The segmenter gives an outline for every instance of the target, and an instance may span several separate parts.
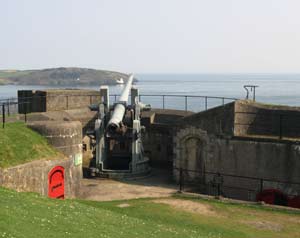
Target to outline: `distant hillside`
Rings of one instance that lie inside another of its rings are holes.
[[[71,86],[80,85],[84,86],[95,85],[113,85],[118,83],[116,81],[123,77],[126,82],[128,75],[122,73],[110,71],[90,69],[86,68],[66,68],[62,67],[60,68],[56,68],[37,70],[0,70],[0,84],[34,85],[67,86]]]

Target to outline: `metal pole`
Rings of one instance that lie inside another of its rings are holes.
[[[260,192],[264,191],[263,190],[263,179],[260,179]]]
[[[3,119],[2,127],[4,130],[5,124],[5,106],[6,105],[2,104],[2,121]]]
[[[165,109],[165,95],[162,95],[163,103],[163,109]]]
[[[280,114],[279,117],[279,139],[282,139],[282,119],[283,115]]]
[[[8,116],[10,116],[10,100],[8,98],[7,102],[8,100],[7,104],[8,108],[7,107],[8,111],[7,114],[8,112]]]
[[[28,102],[26,102],[25,105],[26,105],[24,115],[24,120],[26,124],[27,121],[27,108]]]
[[[222,104],[224,107],[225,103],[225,100],[223,96],[222,100]]]
[[[205,96],[205,110],[207,110],[207,96]]]
[[[68,94],[66,97],[66,107],[68,110]]]
[[[183,188],[183,170],[184,169],[180,168],[179,179],[179,192],[182,192]]]
[[[187,103],[188,98],[189,97],[185,96],[185,111],[187,111],[187,105],[188,101]]]

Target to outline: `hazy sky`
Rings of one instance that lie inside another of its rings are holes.
[[[44,68],[63,66],[73,66],[115,70],[127,72],[144,73],[242,73],[249,72],[300,73],[300,0],[0,0],[0,69],[10,68],[19,69]]]

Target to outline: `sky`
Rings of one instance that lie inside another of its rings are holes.
[[[57,67],[83,67],[139,73],[300,73],[300,0],[294,0],[47,0],[0,0],[0,69],[33,69]]]

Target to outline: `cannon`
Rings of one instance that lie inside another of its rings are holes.
[[[117,103],[115,104],[113,112],[111,117],[108,123],[107,130],[108,128],[108,132],[112,133],[112,134],[116,132],[120,127],[122,125],[122,121],[126,111],[126,105],[128,101],[130,89],[131,89],[133,80],[133,75],[130,75],[125,87]]]
[[[139,93],[138,89],[132,86],[133,82],[134,76],[130,75],[122,92],[117,102],[116,102],[111,107],[109,101],[109,88],[103,85],[100,89],[101,102],[98,106],[98,117],[95,122],[95,133],[96,139],[95,152],[95,167],[91,168],[91,176],[119,177],[123,177],[139,175],[147,173],[150,171],[149,160],[144,154],[142,141],[142,132],[144,131],[144,127],[142,126],[140,117],[143,110],[149,110],[151,106],[143,104],[139,100]],[[129,96],[131,96],[131,103],[129,104]]]

